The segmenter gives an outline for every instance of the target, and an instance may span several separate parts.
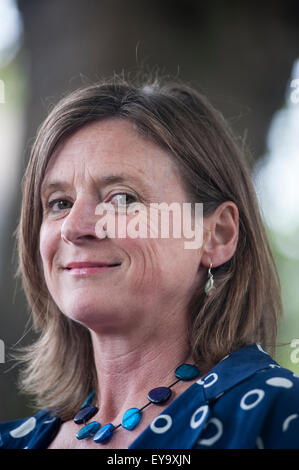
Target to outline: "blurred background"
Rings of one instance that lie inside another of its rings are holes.
[[[29,313],[20,285],[15,279],[16,260],[14,235],[20,211],[21,180],[36,131],[51,106],[67,92],[83,84],[117,73],[133,71],[142,66],[145,71],[154,69],[165,75],[175,76],[202,91],[229,121],[236,134],[246,143],[252,154],[250,164],[263,214],[280,273],[285,315],[280,327],[276,360],[299,375],[299,91],[299,4],[297,0],[264,2],[246,1],[152,0],[0,0],[0,398],[0,421],[28,416],[32,411],[28,398],[20,395],[16,387],[18,367],[9,355],[14,347],[28,344],[34,337],[29,320]]]

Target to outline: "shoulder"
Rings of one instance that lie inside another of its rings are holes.
[[[215,396],[212,382],[203,381],[203,386],[212,384],[211,388],[206,390],[206,399],[209,395],[208,401],[211,411],[211,415],[198,442],[200,446],[205,447],[212,444],[216,447],[235,448],[299,448],[299,377],[291,371],[280,366],[269,356],[264,363],[256,361],[256,370],[250,370],[250,364],[246,362],[246,358],[244,354],[244,362],[239,371],[240,375],[238,380],[238,372],[235,368],[235,376],[230,378],[219,395]],[[221,378],[225,383],[225,374],[234,376],[234,368],[228,370],[228,366],[234,365],[228,362],[225,366],[225,360],[218,372],[219,385],[221,389]],[[244,372],[244,367],[248,369],[249,373]]]
[[[244,411],[248,411],[262,408],[271,411],[271,415],[274,419],[273,411],[277,409],[281,411],[286,410],[296,410],[299,414],[299,377],[290,370],[274,364],[263,369],[259,370],[243,381],[242,381],[230,390],[227,391],[228,399],[234,399],[238,398],[235,403]]]
[[[258,448],[294,448],[299,449],[299,377],[290,370],[280,367],[275,367],[257,372],[247,384],[247,389],[243,387],[244,394],[241,396],[240,405],[248,416],[252,413],[253,419],[260,429],[256,443]]]
[[[266,367],[257,371],[252,375],[242,382],[236,387],[236,391],[232,390],[232,394],[237,393],[240,398],[240,407],[245,410],[252,410],[260,403],[264,408],[271,410],[271,414],[276,409],[281,411],[295,409],[299,414],[299,378],[295,373],[290,370],[280,366],[273,362]]]
[[[0,449],[38,449],[47,448],[57,433],[62,423],[59,417],[56,416],[48,410],[41,410],[33,416],[17,420],[14,420],[0,423]]]

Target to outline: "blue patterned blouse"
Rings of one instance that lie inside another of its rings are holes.
[[[193,384],[162,411],[128,448],[133,449],[259,449],[299,449],[299,377],[289,370],[281,367],[258,345],[254,344],[236,351],[223,359],[205,376]],[[0,423],[0,448],[11,449],[43,449],[47,448],[59,430],[62,423],[60,419],[43,409],[34,416],[19,420]]]

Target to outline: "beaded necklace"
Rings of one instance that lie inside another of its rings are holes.
[[[89,396],[84,401],[79,411],[74,418],[74,422],[79,425],[84,423],[84,426],[77,432],[76,436],[78,440],[93,438],[94,442],[99,443],[104,443],[111,439],[115,430],[121,427],[128,430],[134,430],[139,424],[142,417],[142,411],[150,405],[153,404],[162,404],[168,401],[172,393],[171,388],[177,383],[181,381],[189,381],[199,377],[200,373],[199,369],[193,365],[184,363],[176,368],[174,374],[177,380],[167,387],[158,387],[150,390],[147,396],[148,401],[142,408],[129,408],[124,414],[121,423],[115,426],[110,422],[102,427],[98,421],[93,421],[87,424],[86,423],[98,412],[99,408],[92,404],[95,396],[95,391],[91,392]]]

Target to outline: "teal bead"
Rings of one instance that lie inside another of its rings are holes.
[[[78,440],[89,438],[93,436],[100,428],[100,423],[96,421],[94,421],[90,423],[81,428],[76,435],[77,439],[80,439]]]
[[[93,392],[90,393],[81,406],[80,410],[86,407],[90,406],[94,398],[95,394],[94,390]]]
[[[188,364],[181,364],[175,371],[175,376],[179,379],[186,381],[192,380],[200,376],[200,372],[198,368],[196,366]]]
[[[95,441],[93,442],[100,443],[106,441],[111,438],[112,434],[113,434],[114,428],[113,424],[109,423],[101,428],[95,435],[93,439]]]
[[[123,416],[122,421],[122,427],[128,430],[132,430],[136,428],[140,422],[142,415],[142,414],[138,408],[131,408],[127,410]]]

